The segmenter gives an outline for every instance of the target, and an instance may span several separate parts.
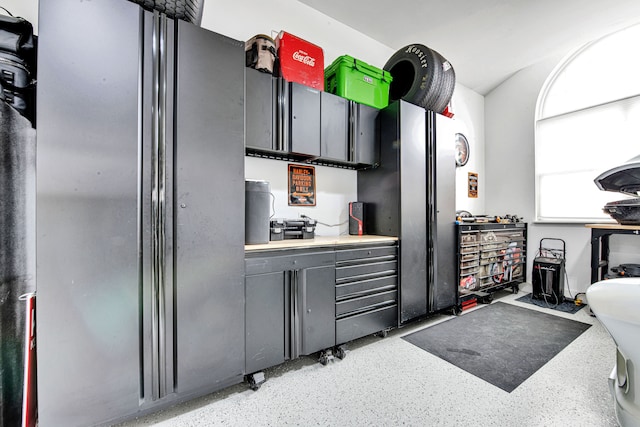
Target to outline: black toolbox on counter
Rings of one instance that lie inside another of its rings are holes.
[[[270,224],[270,240],[273,241],[289,239],[313,239],[315,236],[315,231],[316,221],[309,218],[301,218],[299,219],[271,219]]]

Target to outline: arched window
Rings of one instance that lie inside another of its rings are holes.
[[[562,61],[550,75],[539,95],[536,113],[535,164],[536,220],[542,222],[595,222],[612,219],[601,210],[606,203],[626,198],[623,194],[600,191],[594,183],[594,179],[603,172],[624,163],[640,154],[640,55],[637,50],[640,45],[640,25],[636,25],[586,45]]]

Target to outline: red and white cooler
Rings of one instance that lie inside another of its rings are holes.
[[[302,84],[321,91],[324,90],[324,62],[323,49],[320,47],[282,30],[276,38],[275,42],[278,55],[280,74],[285,80]]]

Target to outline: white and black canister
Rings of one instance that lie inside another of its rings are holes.
[[[245,180],[245,244],[264,244],[269,243],[270,237],[270,185],[268,181],[258,180]]]

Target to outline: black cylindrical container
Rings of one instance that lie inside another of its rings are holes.
[[[245,244],[264,244],[269,242],[270,234],[269,224],[270,214],[270,187],[269,182],[257,180],[245,180]]]

